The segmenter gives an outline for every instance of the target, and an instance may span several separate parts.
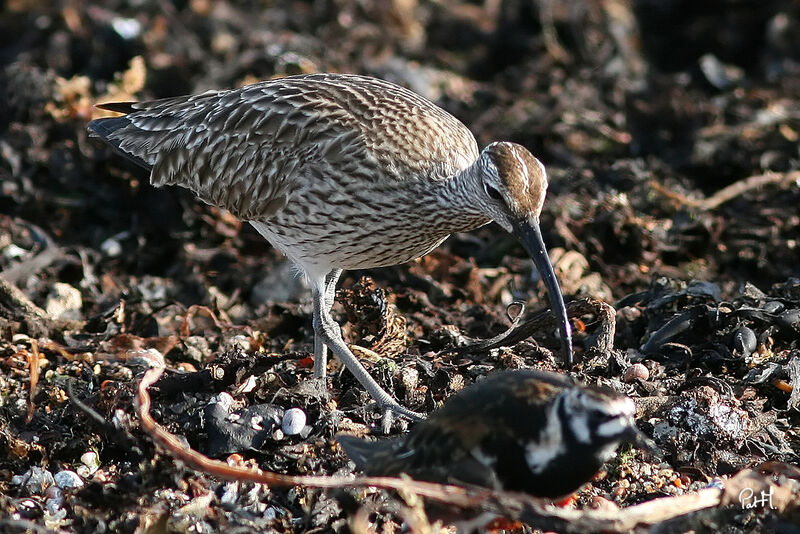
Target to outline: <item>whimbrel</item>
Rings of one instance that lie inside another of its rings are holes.
[[[466,126],[433,103],[403,87],[371,77],[336,74],[290,76],[229,90],[143,102],[107,103],[98,107],[126,115],[90,121],[89,129],[134,162],[148,169],[153,186],[175,185],[191,189],[203,202],[227,209],[242,220],[250,222],[260,234],[295,263],[306,274],[313,292],[314,377],[325,377],[328,348],[337,356],[383,409],[415,419],[421,416],[399,405],[368,373],[343,341],[339,326],[330,316],[337,282],[343,270],[397,265],[427,254],[453,233],[477,228],[493,220],[518,237],[534,262],[546,286],[552,310],[557,315],[566,362],[572,359],[571,332],[563,299],[540,232],[539,218],[548,182],[544,167],[525,147],[509,142],[493,142],[479,153],[476,140]]]

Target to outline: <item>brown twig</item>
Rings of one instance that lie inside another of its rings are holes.
[[[15,218],[14,223],[23,228],[27,228],[35,242],[41,245],[42,249],[32,257],[19,263],[7,268],[0,273],[0,276],[9,282],[15,284],[37,273],[65,255],[64,250],[60,247],[56,246],[54,240],[40,227],[27,221],[22,221]]]
[[[545,47],[549,55],[555,60],[565,64],[571,63],[573,59],[559,41],[555,25],[555,19],[554,14],[555,6],[553,0],[548,0],[540,4],[539,15]]]
[[[30,339],[31,351],[26,354],[29,367],[30,386],[29,391],[29,403],[25,422],[30,423],[33,417],[35,409],[35,396],[38,384],[39,376],[39,368],[40,354],[38,348],[38,342],[34,339]]]
[[[692,199],[669,189],[654,180],[649,181],[649,185],[657,192],[685,206],[702,211],[711,210],[749,191],[767,185],[774,184],[785,186],[793,182],[800,181],[800,170],[786,173],[770,173],[751,176],[736,182],[719,190],[711,196],[701,200]]]
[[[192,319],[201,312],[207,316],[211,320],[215,327],[221,331],[235,327],[229,323],[224,323],[220,321],[209,307],[195,304],[190,306],[187,310],[180,329],[181,336],[185,338],[190,335],[190,324]]]
[[[519,314],[514,318],[511,326],[504,332],[492,338],[473,342],[463,346],[445,350],[444,352],[459,354],[474,353],[484,353],[492,349],[502,347],[510,347],[517,343],[530,337],[554,323],[555,319],[548,308],[529,315],[523,322],[524,306]],[[607,303],[594,299],[581,299],[567,303],[567,314],[572,317],[587,314],[591,314],[595,316],[600,324],[598,334],[595,338],[595,345],[586,349],[604,352],[612,349],[616,325],[614,308]]]
[[[0,276],[0,303],[10,308],[14,313],[23,315],[30,318],[44,322],[50,322],[50,318],[46,312],[35,304],[17,287],[2,276]]]

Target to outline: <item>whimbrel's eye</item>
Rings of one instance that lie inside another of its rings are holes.
[[[502,195],[498,190],[493,187],[489,186],[485,186],[486,191],[490,198],[494,200],[502,203],[504,200]]]

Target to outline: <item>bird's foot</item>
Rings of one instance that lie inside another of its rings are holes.
[[[422,414],[412,411],[404,407],[392,400],[392,402],[378,403],[382,413],[381,428],[383,433],[388,434],[395,416],[405,417],[413,422],[420,422],[424,420],[426,416]]]
[[[413,422],[420,422],[426,420],[426,415],[412,411],[402,406],[393,399],[387,400],[377,400],[364,407],[368,410],[373,407],[377,407],[381,411],[380,428],[381,433],[385,435],[389,434],[393,423],[396,417],[403,417]]]
[[[413,422],[420,422],[426,419],[426,415],[408,409],[398,404],[394,404],[392,405],[383,407],[383,413],[393,413],[399,416],[402,416],[407,418]]]

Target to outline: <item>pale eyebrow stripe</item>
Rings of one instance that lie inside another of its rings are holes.
[[[525,189],[529,191],[530,189],[530,178],[528,168],[524,161],[518,152],[518,150],[515,146],[512,150],[512,152],[515,158],[520,165],[523,170],[524,174],[525,183],[526,185]]]

